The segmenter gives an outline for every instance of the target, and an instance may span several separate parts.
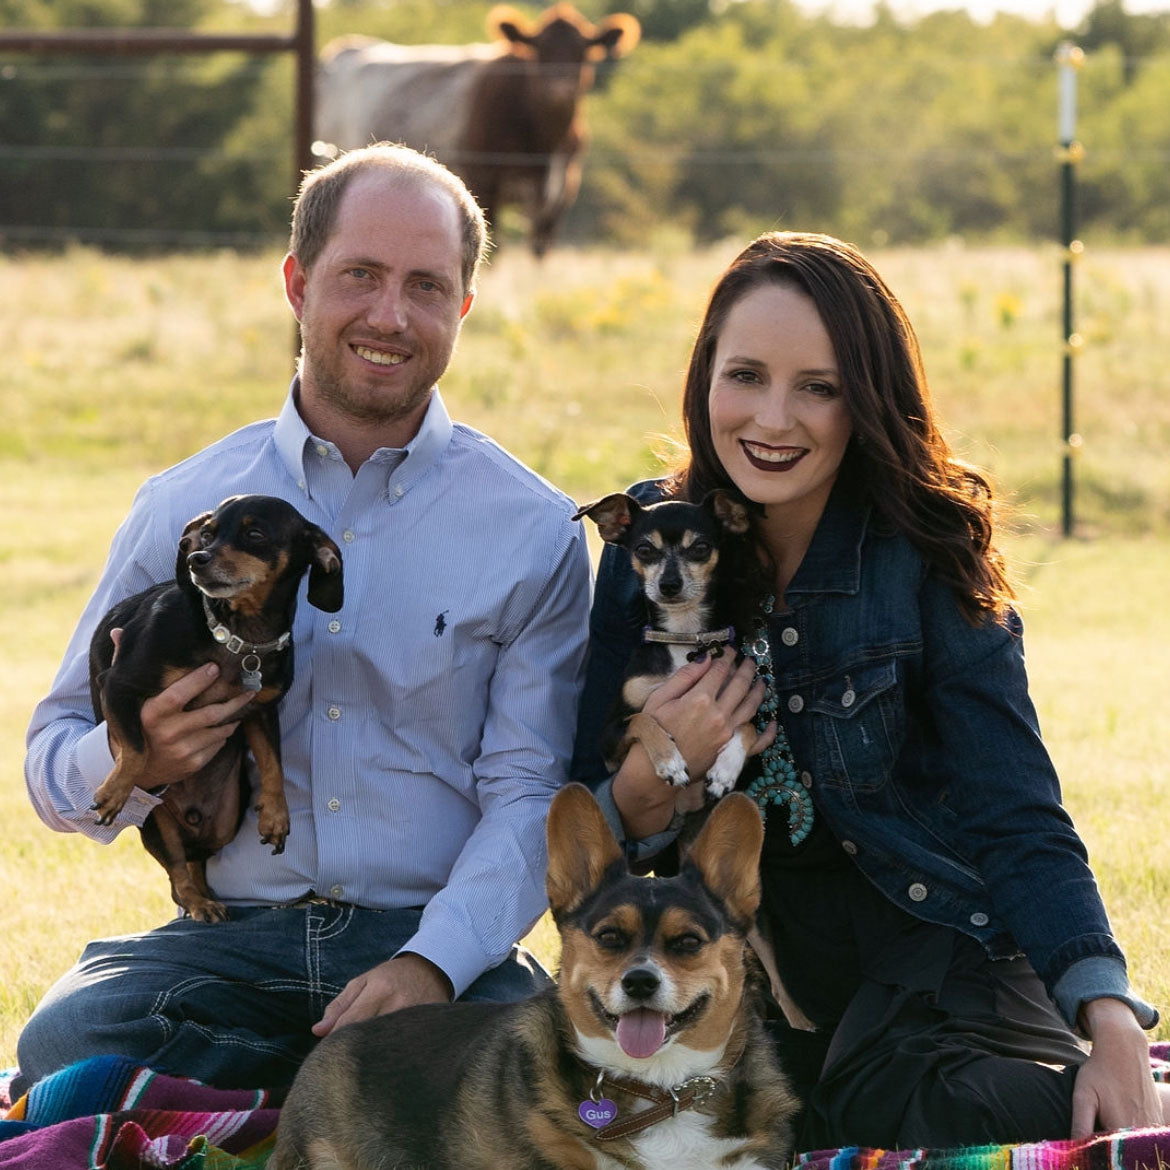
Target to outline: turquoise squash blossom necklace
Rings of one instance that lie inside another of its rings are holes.
[[[787,833],[793,846],[801,844],[810,834],[814,820],[814,807],[810,794],[798,778],[793,752],[783,725],[779,718],[779,698],[776,687],[768,631],[768,618],[773,610],[774,598],[769,596],[762,605],[762,614],[750,638],[742,646],[743,653],[753,658],[757,667],[756,678],[765,681],[765,695],[755,717],[757,731],[762,732],[773,719],[777,724],[777,735],[773,742],[760,756],[760,773],[743,791],[757,803],[766,822],[770,806],[785,806],[788,818]]]

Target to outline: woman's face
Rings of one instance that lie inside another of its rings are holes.
[[[716,453],[730,478],[747,499],[766,505],[768,518],[817,522],[839,470],[852,430],[832,342],[812,299],[795,285],[768,283],[748,292],[732,307],[716,345],[708,403],[711,431]]]

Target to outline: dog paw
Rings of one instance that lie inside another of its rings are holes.
[[[188,914],[193,920],[206,924],[212,924],[226,921],[229,917],[226,907],[221,903],[212,899],[199,897],[189,899],[184,907]]]
[[[255,810],[258,814],[258,826],[261,843],[273,845],[273,855],[282,854],[290,828],[289,814],[286,806],[282,800],[277,808],[271,809],[262,803],[255,806]]]
[[[721,749],[707,774],[706,791],[712,799],[719,799],[733,789],[746,760],[746,755],[739,737],[734,735]]]
[[[96,793],[94,803],[90,806],[91,810],[97,813],[97,824],[105,826],[112,825],[124,806],[124,799],[114,798],[112,799],[102,794],[100,787]]]
[[[676,750],[671,756],[656,761],[655,767],[656,775],[674,787],[684,787],[689,784],[690,779],[685,760]]]

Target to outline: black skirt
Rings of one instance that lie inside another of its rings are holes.
[[[799,1143],[804,1151],[856,1145],[885,1148],[944,1147],[1067,1138],[1071,1129],[1073,1080],[1088,1052],[1064,1022],[1026,958],[991,961],[979,943],[954,929],[920,921],[890,902],[867,880],[821,822],[807,841],[794,849],[770,817],[762,869],[765,914],[786,988],[818,1028],[814,1033],[792,1031],[778,1019],[770,1024],[781,1060],[807,1103]]]

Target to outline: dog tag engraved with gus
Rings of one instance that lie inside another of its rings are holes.
[[[588,1099],[580,1103],[578,1112],[582,1120],[591,1127],[599,1129],[607,1125],[617,1117],[618,1109],[614,1102],[606,1098],[596,1100]]]

